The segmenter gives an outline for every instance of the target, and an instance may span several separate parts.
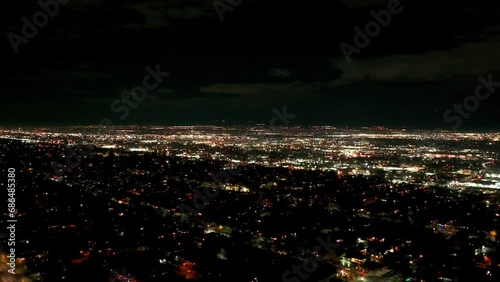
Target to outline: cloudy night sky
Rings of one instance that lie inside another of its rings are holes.
[[[210,0],[71,0],[66,4],[60,4],[60,11],[26,44],[20,44],[16,55],[7,35],[12,32],[22,36],[22,16],[32,20],[34,13],[41,10],[36,1],[18,0],[2,6],[0,20],[1,24],[0,105],[0,126],[96,124],[103,118],[111,118],[115,124],[212,124],[224,119],[228,123],[267,123],[274,115],[272,109],[287,107],[289,113],[298,115],[290,124],[352,126],[380,125],[431,128],[438,126],[446,128],[442,114],[455,103],[461,104],[467,96],[474,95],[479,75],[486,77],[491,73],[495,82],[500,80],[500,2],[484,0],[470,1],[401,1],[402,12],[392,16],[391,22],[358,54],[353,54],[351,64],[347,63],[339,46],[342,41],[354,46],[354,27],[364,28],[373,18],[369,11],[387,9],[387,0],[274,1],[244,0],[231,11],[226,11],[222,22]],[[141,84],[148,65],[154,67],[171,74],[122,121],[109,107],[122,94]],[[487,100],[481,101],[479,106],[461,126],[465,129],[500,129],[500,87]]]

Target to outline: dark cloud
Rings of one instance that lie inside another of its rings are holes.
[[[4,38],[0,45],[0,92],[7,93],[0,107],[0,123],[96,123],[103,117],[111,116],[110,103],[142,82],[146,65],[158,65],[172,74],[138,106],[123,123],[164,123],[209,122],[222,119],[243,122],[250,120],[268,122],[273,115],[272,109],[288,106],[289,112],[299,114],[296,123],[381,124],[428,126],[441,118],[443,110],[463,100],[476,87],[478,75],[497,74],[500,63],[499,50],[500,2],[486,1],[402,1],[403,13],[393,16],[389,25],[347,65],[339,45],[342,41],[353,45],[354,26],[362,27],[373,18],[369,10],[377,11],[387,6],[386,0],[284,1],[245,0],[231,11],[225,13],[222,23],[213,7],[213,0],[71,0],[67,5],[61,5],[59,13],[15,54],[6,35],[10,32],[21,34],[23,16],[30,17],[41,8],[33,1],[9,1],[0,12],[0,33]],[[492,96],[466,123],[472,126],[491,125],[498,121],[494,110],[499,100]]]
[[[269,71],[269,75],[274,76],[280,77],[284,77],[286,78],[291,77],[291,72],[289,70],[285,69],[272,69]]]
[[[333,86],[343,85],[366,81],[424,82],[448,80],[461,75],[468,75],[475,76],[500,70],[500,54],[496,51],[500,49],[500,36],[484,33],[486,34],[483,40],[472,42],[467,42],[449,50],[442,50],[430,51],[419,54],[397,54],[383,57],[361,58],[353,58],[350,64],[342,57],[338,58],[334,60],[334,66],[339,68],[343,71],[341,77],[334,80],[329,84]]]
[[[318,89],[319,83],[305,84],[299,81],[296,81],[291,83],[249,83],[245,84],[243,83],[221,84],[215,84],[207,86],[202,86],[200,89],[201,92],[210,93],[216,93],[240,95],[246,95],[251,96],[256,95],[301,95],[314,94]]]

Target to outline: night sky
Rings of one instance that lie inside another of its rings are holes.
[[[30,20],[41,9],[37,1],[17,0],[2,4],[0,19],[1,24],[0,105],[0,126],[96,124],[103,118],[111,118],[115,124],[150,124],[161,125],[230,123],[268,123],[274,116],[273,109],[287,107],[289,113],[298,115],[289,124],[352,126],[368,126],[375,125],[450,128],[450,123],[443,122],[443,113],[455,103],[461,104],[467,96],[474,95],[479,75],[486,77],[491,74],[494,81],[500,81],[500,1],[467,1],[401,1],[402,12],[393,15],[389,24],[358,54],[353,54],[351,64],[347,63],[339,46],[342,41],[354,46],[354,27],[364,28],[373,18],[369,11],[387,9],[388,0],[341,0],[275,1],[245,0],[232,11],[226,11],[222,22],[211,0],[71,0],[66,4],[60,4],[59,12],[26,44],[20,44],[17,55],[8,38],[11,32],[22,36],[23,16]],[[156,88],[123,120],[109,108],[113,101],[142,83],[148,65],[153,68],[157,65],[170,75]],[[465,120],[459,129],[500,129],[500,87]]]

